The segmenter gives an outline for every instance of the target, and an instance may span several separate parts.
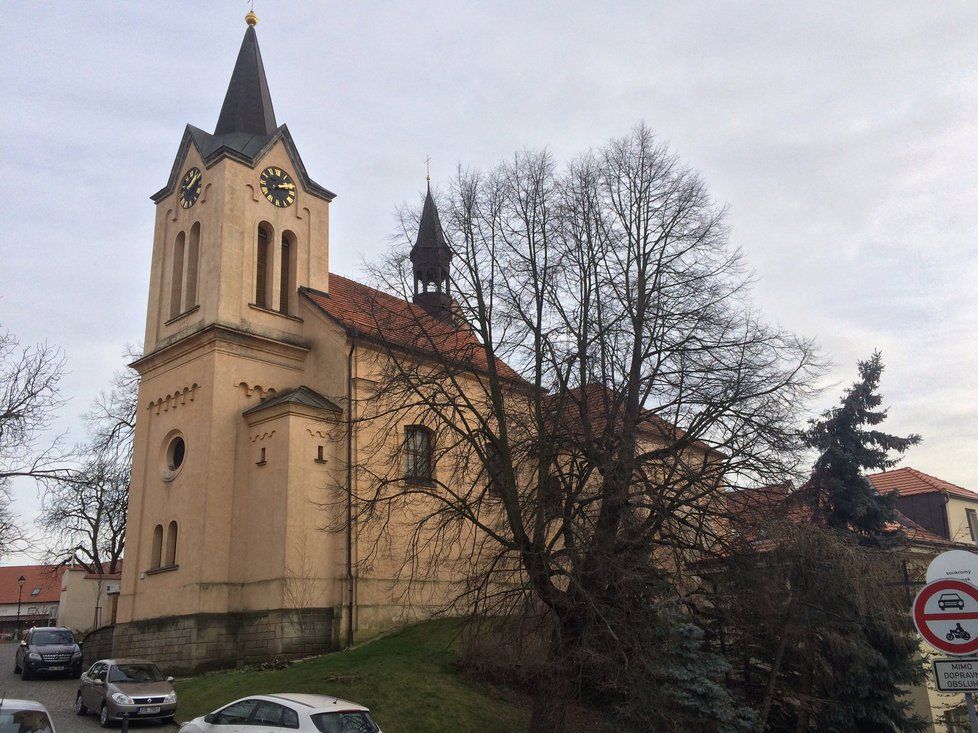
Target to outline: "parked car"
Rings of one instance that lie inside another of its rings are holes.
[[[77,715],[84,715],[91,711],[96,713],[102,726],[107,727],[126,716],[130,719],[156,718],[163,722],[172,722],[177,706],[177,696],[172,684],[173,677],[164,677],[153,662],[131,659],[107,659],[97,661],[81,678],[75,701],[75,711]]]
[[[16,651],[15,658],[14,672],[21,674],[23,680],[29,680],[37,673],[66,673],[76,678],[80,676],[82,667],[82,652],[70,629],[62,627],[35,627],[26,632]]]
[[[16,733],[55,733],[55,729],[47,710],[42,704],[34,701],[11,699],[2,699],[0,703],[0,731],[16,731]]]
[[[241,730],[249,730],[253,726],[261,726],[257,730],[272,732],[277,731],[299,731],[303,733],[381,733],[366,707],[338,698],[319,695],[283,693],[251,696],[231,703],[205,716],[196,718],[180,727],[180,733],[221,733],[234,729],[227,726],[249,726]]]

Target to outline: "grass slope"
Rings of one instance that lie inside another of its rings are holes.
[[[461,733],[471,731],[483,733],[508,733],[525,730],[529,715],[529,701],[513,693],[475,682],[460,675],[454,666],[457,658],[453,642],[458,625],[451,621],[430,621],[410,627],[347,652],[340,652],[299,662],[279,671],[234,670],[181,680],[176,685],[179,698],[178,720],[186,720],[207,713],[228,702],[246,695],[279,692],[300,692],[333,695],[355,701],[368,707],[385,733]]]

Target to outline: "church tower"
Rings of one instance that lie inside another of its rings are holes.
[[[309,177],[286,125],[277,122],[256,33],[257,16],[251,13],[213,133],[187,125],[165,186],[152,197],[156,211],[143,357],[133,364],[140,377],[123,580],[114,641],[115,655],[157,658],[175,670],[255,656],[318,651],[310,647],[293,648],[301,637],[329,644],[336,634],[331,609],[337,606],[344,571],[340,539],[320,530],[323,520],[310,508],[330,482],[329,469],[341,470],[342,445],[327,441],[327,425],[341,421],[342,408],[323,394],[346,395],[342,346],[322,345],[331,335],[321,313],[303,299],[302,291],[328,298],[329,206],[335,195]],[[310,576],[300,603],[293,579]],[[297,623],[306,624],[306,634],[295,633]]]
[[[446,314],[450,312],[452,299],[450,289],[450,267],[453,254],[446,242],[430,187],[429,181],[416,241],[410,253],[413,271],[414,287],[413,301],[435,314]]]

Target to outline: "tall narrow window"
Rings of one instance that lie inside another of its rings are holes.
[[[976,543],[978,543],[978,514],[975,509],[970,509],[966,509],[966,514],[971,540]]]
[[[175,240],[173,254],[171,278],[170,309],[170,318],[174,318],[182,312],[182,290],[184,263],[185,235],[181,231]]]
[[[406,478],[425,481],[433,480],[432,439],[431,431],[421,426],[406,426],[405,431],[405,474]]]
[[[166,544],[166,566],[176,566],[177,527],[176,521],[171,521],[167,529]]]
[[[186,259],[186,272],[185,301],[184,311],[190,310],[197,305],[197,289],[198,267],[201,226],[199,222],[194,224],[190,232],[189,243]]]
[[[162,563],[163,535],[163,529],[162,525],[157,525],[154,529],[152,554],[151,559],[151,569],[155,569],[160,567]]]
[[[502,455],[494,443],[486,442],[486,462],[487,486],[488,496],[499,499],[502,495],[502,483],[499,477],[503,469],[503,462]]]
[[[255,304],[261,307],[268,307],[267,289],[269,284],[268,279],[268,269],[271,262],[269,255],[269,239],[267,230],[262,225],[258,231],[257,267],[256,274],[256,283]]]
[[[291,274],[292,254],[291,239],[288,233],[284,233],[282,237],[281,246],[280,300],[279,309],[282,314],[288,314],[289,310],[289,299],[291,287]]]

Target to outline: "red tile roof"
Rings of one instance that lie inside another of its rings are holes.
[[[29,604],[58,602],[60,598],[61,582],[61,576],[64,571],[64,567],[53,565],[30,565],[28,566],[12,566],[0,567],[0,604],[17,604],[19,591],[18,578],[22,575],[25,579],[22,596],[22,604]],[[39,589],[37,595],[32,595],[35,589]]]
[[[582,387],[573,388],[560,395],[551,395],[547,398],[553,406],[554,416],[570,435],[580,437],[584,429],[584,419],[588,421],[593,433],[599,434],[608,428],[609,416],[616,426],[620,425],[622,409],[621,396],[599,383],[590,383]],[[644,436],[677,442],[681,441],[688,435],[685,431],[661,417],[651,410],[642,410],[638,428]],[[689,445],[722,457],[723,454],[698,440],[690,440]],[[565,399],[562,407],[558,404],[560,397]]]
[[[470,367],[482,372],[489,370],[487,356],[474,331],[466,325],[460,325],[435,317],[423,308],[404,299],[332,273],[329,278],[331,292],[327,293],[303,287],[299,290],[324,313],[348,331],[356,330],[359,336],[385,345],[436,356],[446,362]],[[523,382],[517,373],[497,357],[495,361],[498,373],[505,379]]]
[[[875,488],[882,494],[887,494],[895,491],[900,496],[908,496],[932,493],[939,493],[959,498],[978,502],[978,493],[969,490],[909,467],[906,467],[869,475],[867,476]]]
[[[795,522],[812,522],[812,509],[807,503],[796,500],[804,495],[792,490],[791,484],[786,483],[752,489],[732,490],[725,495],[729,517],[737,530],[749,539],[756,535],[761,545],[769,544],[763,540],[763,526],[768,522],[782,518]],[[909,542],[947,546],[954,544],[949,540],[926,529],[899,511],[895,511],[893,522],[886,524],[886,532],[900,532]]]

